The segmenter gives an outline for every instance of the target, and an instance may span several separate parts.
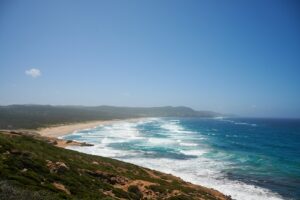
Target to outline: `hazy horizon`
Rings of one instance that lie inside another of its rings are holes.
[[[224,113],[218,112],[214,110],[200,109],[196,109],[192,107],[184,105],[176,105],[170,106],[170,105],[150,106],[132,106],[112,105],[101,105],[103,104],[95,105],[82,105],[76,104],[78,105],[72,104],[39,104],[29,103],[27,104],[1,104],[0,106],[44,106],[63,107],[99,107],[103,106],[114,107],[136,108],[154,108],[173,107],[185,107],[190,108],[196,111],[213,112],[224,115],[222,116],[217,116],[216,118],[222,117],[227,118],[254,118],[273,119],[300,119],[300,117],[296,117],[290,116],[292,117],[280,116],[254,116],[256,115],[250,116],[244,115],[240,115],[233,113]]]
[[[0,6],[0,105],[23,104],[77,105],[94,106],[105,105],[139,107],[168,106],[186,106],[198,110],[206,110],[248,117],[269,117],[300,118],[300,26],[299,1],[229,1],[225,2],[209,1],[89,1],[55,1],[20,0],[10,1],[2,0]]]

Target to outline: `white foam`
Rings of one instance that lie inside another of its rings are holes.
[[[204,154],[208,152],[204,150],[181,150],[180,152],[186,155],[199,156],[203,155]]]
[[[182,142],[178,144],[181,146],[198,146],[198,144],[194,143]]]
[[[221,120],[223,120],[225,118],[221,116],[217,116],[219,117],[214,117],[214,119]]]
[[[118,150],[111,148],[108,147],[104,145],[96,145],[91,147],[90,146],[86,147],[72,146],[68,146],[67,149],[69,149],[93,155],[97,155],[106,157],[110,157],[114,158],[130,156],[136,156],[140,153],[136,151],[128,151]]]
[[[233,199],[244,200],[278,200],[283,198],[269,190],[251,185],[238,181],[229,180],[221,171],[230,167],[231,163],[224,162],[223,159],[217,159],[218,161],[203,156],[211,150],[206,148],[204,143],[200,145],[193,141],[198,141],[205,138],[201,134],[186,130],[181,124],[179,120],[174,120],[170,121],[156,118],[148,120],[142,120],[136,123],[130,122],[119,122],[112,125],[105,125],[94,130],[89,130],[88,134],[77,132],[73,134],[81,136],[80,140],[88,142],[91,138],[96,145],[87,147],[67,147],[70,149],[90,154],[110,157],[168,173],[170,173],[180,177],[186,181],[216,189],[227,195],[231,195]],[[111,147],[110,144],[125,142],[139,142],[138,145],[145,146],[169,147],[176,149],[181,153],[185,155],[195,156],[196,158],[181,160],[166,158],[155,158],[143,157],[143,152],[132,150],[119,150]],[[155,138],[143,133],[139,132],[137,126],[146,123],[154,123],[159,125],[164,130],[164,138]],[[214,155],[218,158],[223,158],[227,156],[222,151]]]
[[[238,125],[254,126],[257,126],[257,124],[253,124],[244,122],[236,122],[233,124]]]
[[[242,200],[278,200],[282,199],[280,196],[266,189],[247,184],[237,181],[230,180],[224,177],[224,176],[220,171],[216,170],[216,163],[213,163],[209,160],[201,158],[180,161],[169,159],[140,159],[124,159],[125,161],[160,171],[173,174],[180,177],[184,180],[197,184],[216,189],[222,192],[227,195],[231,195],[233,199]]]
[[[253,127],[257,126],[257,124],[244,122],[238,122],[231,120],[222,118],[221,116],[221,118],[217,117],[218,118],[214,118],[214,119],[226,122],[232,123],[236,125],[240,125],[253,126]]]
[[[194,133],[194,132],[186,130],[180,123],[180,120],[160,120],[161,125],[160,126],[161,128],[166,130],[167,131],[172,134],[187,134]]]
[[[183,128],[178,125],[176,124],[178,123],[171,122],[169,123],[165,123],[160,126],[168,131],[175,133],[181,133],[182,129]]]
[[[171,144],[174,144],[175,142],[174,140],[163,138],[148,138],[148,140],[147,138],[148,142],[156,145]]]

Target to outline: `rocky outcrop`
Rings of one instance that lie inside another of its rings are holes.
[[[70,191],[62,184],[60,183],[54,182],[53,185],[55,188],[64,192],[69,195],[71,195]]]
[[[65,171],[69,170],[69,168],[65,163],[61,162],[53,162],[49,160],[46,160],[47,164],[46,164],[51,174],[52,173],[56,173],[60,174],[65,172]]]

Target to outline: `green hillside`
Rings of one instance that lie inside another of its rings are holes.
[[[28,129],[34,129],[56,124],[69,123],[96,120],[103,120],[120,119],[142,117],[211,117],[220,116],[220,114],[208,111],[196,111],[187,107],[151,107],[147,108],[139,107],[124,107],[102,106],[89,107],[83,106],[61,106],[39,105],[12,105],[8,106],[0,106],[0,129],[17,129],[21,128]]]

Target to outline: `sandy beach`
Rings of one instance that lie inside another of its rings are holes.
[[[142,119],[143,118],[131,118],[129,119],[124,119],[108,120],[104,121],[104,120],[95,121],[83,122],[79,123],[69,124],[54,126],[49,127],[40,129],[38,131],[41,136],[50,137],[54,137],[56,138],[73,132],[77,130],[81,130],[96,127],[94,126],[105,125],[123,121],[138,121]]]

